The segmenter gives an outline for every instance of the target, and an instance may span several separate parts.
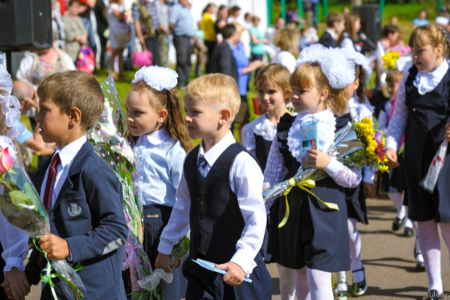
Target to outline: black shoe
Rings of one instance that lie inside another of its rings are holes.
[[[356,296],[360,296],[364,295],[367,290],[368,286],[366,280],[365,272],[363,266],[363,268],[356,270],[352,270],[352,273],[354,273],[362,271],[364,275],[364,277],[363,281],[356,283],[353,284],[353,295]]]
[[[404,217],[401,219],[397,217],[396,217],[394,221],[393,220],[392,229],[394,231],[398,231],[403,224],[405,220],[405,217]]]
[[[427,291],[426,295],[421,299],[425,300],[437,300],[442,299],[438,292],[436,291],[438,290],[429,290],[431,291]]]
[[[405,227],[404,230],[404,236],[406,237],[410,237],[414,236],[414,232],[413,228],[409,227]]]
[[[424,262],[416,261],[416,268],[415,266],[416,271],[420,272],[424,272],[425,271],[425,267]]]

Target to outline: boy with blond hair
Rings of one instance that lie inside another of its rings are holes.
[[[177,199],[168,224],[162,233],[158,250],[159,254],[155,264],[157,268],[163,268],[167,273],[172,271],[169,264],[173,247],[191,228],[191,243],[189,256],[183,266],[183,273],[188,281],[186,299],[271,299],[271,279],[260,253],[266,224],[266,215],[262,195],[263,175],[257,163],[245,149],[235,141],[229,129],[239,108],[240,96],[238,87],[234,79],[229,76],[221,74],[211,74],[195,79],[186,87],[183,99],[186,112],[185,120],[191,138],[195,139],[202,138],[201,144],[191,151],[186,157],[182,176],[177,192]],[[226,274],[222,276],[198,266],[192,259],[202,259],[216,263],[216,268],[225,270]],[[245,277],[252,279],[252,283],[242,283]],[[178,262],[173,268],[179,267],[182,262]]]
[[[50,233],[42,236],[39,240],[40,248],[47,253],[48,259],[55,260],[66,259],[74,265],[80,264],[84,267],[78,272],[86,290],[84,299],[126,299],[122,276],[122,268],[125,242],[128,232],[127,226],[123,212],[123,199],[121,185],[116,175],[96,153],[87,139],[86,131],[94,125],[104,109],[103,94],[99,84],[92,75],[81,71],[66,71],[48,76],[38,87],[37,92],[40,100],[38,113],[36,117],[43,140],[47,143],[56,143],[57,149],[50,159],[42,162],[32,179],[34,185],[49,215]],[[40,275],[46,263],[35,248],[25,269],[29,283],[36,285],[40,282]],[[60,279],[55,279],[55,291],[59,299],[71,299],[64,292]],[[49,284],[45,284],[42,289],[41,299],[53,299]]]

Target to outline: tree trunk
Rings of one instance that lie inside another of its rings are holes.
[[[361,6],[362,4],[362,0],[351,0],[351,3],[353,7],[356,6]]]

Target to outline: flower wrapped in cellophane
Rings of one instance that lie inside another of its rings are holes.
[[[441,171],[444,166],[446,154],[447,154],[448,143],[445,139],[441,144],[429,167],[428,171],[425,177],[420,183],[421,187],[426,191],[431,194],[433,194]]]
[[[385,142],[384,132],[373,130],[372,121],[369,117],[364,117],[361,122],[349,123],[335,134],[335,141],[326,152],[330,155],[335,155],[339,161],[348,167],[359,167],[368,166],[372,168],[376,167],[383,172],[387,172],[389,169],[387,165],[387,159],[384,152]],[[263,192],[263,196],[266,208],[269,208],[278,197],[284,196],[287,208],[285,216],[278,226],[281,227],[285,225],[289,216],[289,206],[287,200],[287,196],[293,187],[297,186],[314,197],[329,209],[334,210],[339,210],[339,207],[334,203],[325,202],[312,193],[310,189],[315,187],[315,182],[325,178],[329,175],[324,170],[310,169],[303,170],[301,166],[294,177],[272,186]]]
[[[50,286],[54,298],[58,300],[54,288],[53,278],[60,278],[62,283],[63,291],[67,299],[77,299],[87,292],[80,278],[76,271],[82,268],[76,267],[75,269],[65,260],[48,260],[46,253],[38,247],[36,241],[42,235],[50,233],[50,226],[47,212],[39,197],[20,160],[19,155],[12,141],[4,135],[0,135],[0,210],[7,220],[10,223],[27,234],[32,238],[37,249],[44,255],[47,260],[47,264],[41,275],[42,281]]]

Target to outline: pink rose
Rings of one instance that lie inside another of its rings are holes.
[[[13,166],[14,162],[10,154],[9,155],[9,150],[8,148],[4,149],[0,148],[0,173],[4,173],[8,171]]]

